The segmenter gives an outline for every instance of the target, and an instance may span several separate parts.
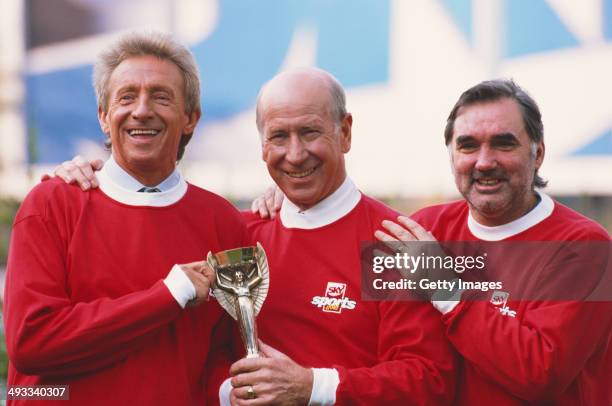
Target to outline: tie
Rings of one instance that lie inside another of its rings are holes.
[[[161,192],[161,190],[155,187],[143,187],[137,191],[139,192],[150,193],[154,193]]]

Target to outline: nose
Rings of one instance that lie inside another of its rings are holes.
[[[146,96],[139,96],[135,104],[133,105],[133,109],[131,113],[132,116],[135,120],[144,121],[152,117],[153,112],[150,106],[150,99]]]
[[[286,161],[293,165],[300,165],[308,157],[308,153],[303,141],[299,136],[294,134],[290,136],[285,157]]]
[[[498,163],[495,151],[490,148],[484,146],[479,149],[478,154],[476,158],[475,169],[482,171],[486,171],[491,170],[496,168]]]

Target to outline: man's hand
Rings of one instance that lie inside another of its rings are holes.
[[[385,232],[378,230],[375,233],[375,237],[379,240],[386,243],[387,242],[396,243],[400,241],[437,241],[435,237],[421,226],[415,221],[405,216],[399,216],[397,219],[398,223],[387,220],[382,221],[382,225],[387,232]]]
[[[69,184],[76,182],[85,191],[91,188],[95,188],[99,185],[94,172],[99,170],[103,167],[104,163],[101,159],[87,161],[77,154],[71,161],[65,161],[54,169],[53,176],[59,177]],[[45,174],[41,176],[41,182],[50,179],[53,175]]]
[[[195,287],[196,293],[196,298],[188,302],[186,306],[194,307],[199,305],[204,301],[208,300],[209,292],[212,285],[215,279],[215,271],[210,267],[206,261],[193,262],[193,263],[178,265],[189,278]]]
[[[431,232],[426,230],[414,220],[404,216],[398,216],[397,223],[386,220],[381,223],[385,231],[377,230],[374,236],[393,251],[395,257],[403,258],[404,256],[415,257],[423,256],[432,258],[437,257],[445,258],[446,254]],[[437,260],[433,266],[422,266],[417,270],[404,268],[398,269],[403,278],[416,282],[414,292],[430,301],[437,290],[433,289],[420,289],[420,281],[424,280],[440,282],[453,280],[457,277],[452,270],[436,266]],[[453,293],[449,291],[441,291],[439,298]],[[375,255],[388,255],[375,249]],[[443,260],[438,262],[442,264]]]
[[[260,358],[241,359],[232,365],[230,369],[231,381],[233,388],[230,394],[231,404],[237,406],[260,405],[307,405],[310,399],[313,382],[313,374],[311,369],[302,367],[281,352],[265,344],[260,341],[260,350],[264,357]],[[248,390],[252,387],[255,398],[249,398]]]
[[[275,185],[268,188],[263,195],[258,197],[252,202],[251,209],[254,214],[259,214],[263,218],[275,218],[277,212],[281,207],[282,202],[284,198],[284,195],[281,189],[276,185]]]

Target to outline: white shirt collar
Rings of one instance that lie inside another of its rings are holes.
[[[478,238],[485,241],[499,241],[511,237],[528,229],[539,223],[551,215],[554,209],[554,201],[547,195],[537,191],[541,199],[534,208],[521,217],[509,223],[492,227],[483,225],[477,222],[473,217],[470,210],[468,216],[468,227],[472,234]]]
[[[159,207],[171,205],[181,199],[187,190],[187,184],[176,168],[166,179],[156,186],[162,192],[154,193],[148,193],[136,192],[145,185],[143,185],[122,168],[111,155],[102,169],[97,173],[97,177],[100,184],[100,189],[107,195],[115,200],[125,204],[137,206],[152,206]]]
[[[312,207],[306,210],[302,210],[287,198],[284,199],[280,211],[280,219],[283,225],[287,228],[310,229],[318,228],[332,223],[349,213],[359,202],[361,198],[361,194],[348,175],[339,188],[330,195]]]
[[[105,164],[104,168],[115,183],[125,189],[137,191],[146,186],[134,178],[118,164],[112,154]],[[180,182],[181,176],[176,167],[171,174],[159,184],[151,187],[157,188],[162,192],[169,190]]]

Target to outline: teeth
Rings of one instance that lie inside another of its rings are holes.
[[[312,168],[312,169],[300,172],[286,172],[290,177],[297,178],[302,178],[307,176],[313,173],[315,169],[316,168]]]
[[[128,131],[129,135],[155,135],[159,132],[158,130],[146,129],[134,129]]]
[[[496,179],[480,179],[479,178],[478,183],[485,185],[494,185],[498,183],[500,181]]]

